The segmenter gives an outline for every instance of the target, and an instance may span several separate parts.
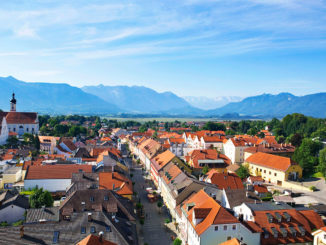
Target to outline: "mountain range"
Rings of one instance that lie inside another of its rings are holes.
[[[75,87],[64,83],[29,83],[18,80],[11,76],[7,77],[0,77],[0,109],[4,110],[8,110],[12,92],[15,92],[17,101],[17,111],[35,111],[44,114],[81,114],[90,115],[94,114],[101,115],[126,115],[130,116],[145,115],[168,116],[214,117],[219,117],[227,119],[252,118],[261,118],[282,117],[288,114],[295,113],[301,113],[309,116],[326,118],[326,93],[319,93],[302,96],[298,96],[288,93],[281,93],[276,95],[268,94],[264,94],[256,96],[248,97],[240,101],[238,97],[224,97],[224,99],[212,99],[217,101],[216,105],[216,109],[210,109],[214,106],[205,107],[209,110],[200,109],[193,105],[198,105],[198,98],[182,98],[171,92],[167,92],[159,93],[152,89],[140,86],[106,86],[102,85],[94,86],[86,86],[82,88]],[[221,101],[227,101],[225,105],[221,106]],[[208,103],[213,103],[211,99],[207,99]],[[237,101],[228,103],[231,99]],[[205,101],[204,97],[199,100]]]
[[[176,113],[189,110],[193,112],[198,111],[182,98],[170,92],[159,93],[152,89],[146,87],[140,86],[109,86],[99,85],[97,86],[88,86],[82,87],[83,91],[97,96],[102,99],[110,103],[114,104],[120,108],[125,112],[138,113],[165,113],[167,112]]]
[[[237,96],[217,96],[212,98],[203,96],[185,96],[184,99],[193,106],[204,110],[215,109],[223,106],[231,102],[238,102],[242,100],[244,98]]]

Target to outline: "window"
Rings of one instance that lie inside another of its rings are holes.
[[[266,170],[264,170],[264,173],[266,173]]]
[[[215,226],[215,231],[218,231],[218,226]]]
[[[277,176],[277,173],[274,173],[274,176]]]
[[[236,225],[232,225],[232,230],[236,230]]]
[[[81,229],[81,234],[85,234],[86,232],[86,227],[82,226]]]
[[[227,230],[227,225],[224,225],[224,230]]]
[[[271,171],[269,171],[269,175],[271,175]]]
[[[108,196],[104,196],[104,201],[108,201],[109,200]]]
[[[229,236],[228,235],[227,240],[231,240],[231,236]]]
[[[111,232],[111,227],[107,225],[106,227],[106,231],[109,232]]]
[[[96,233],[96,229],[95,226],[91,226],[90,231],[90,233]]]
[[[93,202],[94,202],[94,197],[90,197],[90,201]]]
[[[56,244],[58,243],[59,239],[59,231],[54,231],[53,236],[53,243]]]
[[[262,169],[260,169],[260,172],[262,172]]]
[[[29,128],[26,128],[26,131],[29,132]]]

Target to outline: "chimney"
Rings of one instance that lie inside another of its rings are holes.
[[[88,213],[88,222],[91,222],[92,220],[92,213]]]
[[[104,233],[105,232],[101,231],[99,233],[99,242],[102,243],[103,241],[103,237]]]

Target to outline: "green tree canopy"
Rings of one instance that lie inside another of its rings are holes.
[[[324,177],[326,177],[326,148],[325,148],[321,150],[320,149],[319,156],[319,161],[318,170],[323,173]]]
[[[224,131],[226,130],[226,126],[223,124],[210,121],[206,123],[203,127],[204,130],[216,131],[220,130]]]
[[[236,172],[238,176],[242,179],[244,179],[250,176],[250,173],[248,165],[240,165],[240,167]]]
[[[52,197],[50,193],[46,189],[44,192],[43,188],[39,188],[41,189],[35,189],[29,198],[29,203],[32,209],[33,208],[39,208],[43,206],[50,207],[52,207],[54,202]]]
[[[304,138],[300,147],[297,147],[292,158],[292,159],[300,165],[303,169],[303,174],[304,176],[308,176],[314,172],[315,168],[318,164],[318,158],[317,156],[322,146],[322,144],[318,141],[314,141],[310,139],[306,138]]]

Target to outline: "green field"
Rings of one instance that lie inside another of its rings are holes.
[[[197,121],[195,122],[204,121],[202,122],[209,121],[223,121],[223,120],[215,118],[170,118],[162,117],[144,118],[139,117],[132,118],[128,118],[110,117],[102,117],[105,118],[108,120],[128,121],[136,121],[142,123],[148,121],[152,121],[154,120],[162,122],[172,122],[176,120],[182,122]]]

